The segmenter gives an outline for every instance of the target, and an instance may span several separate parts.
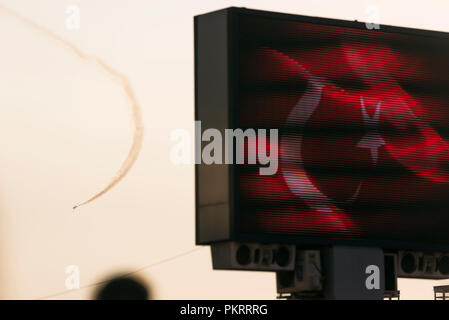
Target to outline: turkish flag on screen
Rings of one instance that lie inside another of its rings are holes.
[[[355,203],[363,201],[382,202],[391,199],[409,201],[430,191],[416,182],[416,177],[437,184],[449,183],[449,145],[432,126],[431,122],[422,105],[402,88],[392,75],[402,73],[400,66],[401,55],[385,46],[344,43],[326,50],[302,53],[277,50],[265,47],[251,53],[252,58],[250,65],[246,66],[246,76],[261,83],[273,85],[277,83],[291,84],[287,95],[271,94],[247,98],[246,103],[258,105],[258,113],[242,114],[242,124],[274,125],[283,129],[280,139],[280,174],[274,178],[276,185],[285,186],[291,198],[295,198],[303,203],[306,210],[302,210],[300,219],[301,224],[331,225],[337,231],[357,233],[357,226],[347,214],[348,209]],[[363,176],[365,171],[380,170],[387,167],[398,168],[409,173],[409,177],[403,177],[400,182],[384,176],[377,179]],[[349,88],[340,86],[335,80],[337,75],[358,83]],[[401,185],[408,182],[415,190],[406,194],[401,192]],[[253,197],[261,196],[257,189],[265,187],[263,182],[252,189]],[[396,183],[397,188],[388,194],[382,194],[387,183],[391,190]],[[286,197],[283,187],[278,187],[279,196]],[[331,72],[329,61],[338,62]],[[349,174],[335,173],[337,168]],[[302,215],[303,211],[308,211],[309,217]],[[357,174],[349,173],[352,167]],[[264,223],[271,224],[270,218]],[[330,74],[329,79],[322,74]]]

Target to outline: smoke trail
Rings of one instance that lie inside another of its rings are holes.
[[[71,43],[67,41],[52,31],[42,26],[12,10],[0,4],[0,10],[8,14],[35,31],[53,40],[69,50],[82,60],[93,65],[98,69],[111,77],[121,85],[129,101],[133,117],[134,127],[133,143],[126,158],[120,168],[112,179],[103,189],[86,200],[75,205],[73,208],[74,209],[87,204],[105,194],[112,188],[127,174],[134,164],[138,157],[142,146],[144,129],[141,114],[140,106],[135,96],[129,81],[126,77],[108,65],[100,58],[88,55]]]

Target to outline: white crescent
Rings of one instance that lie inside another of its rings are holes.
[[[301,133],[300,136],[291,137],[287,136],[282,139],[281,148],[282,171],[286,182],[291,192],[302,199],[308,206],[319,212],[332,212],[338,209],[335,201],[324,194],[315,186],[305,171],[301,153],[303,137]],[[305,69],[297,64],[297,66],[300,70],[309,80],[304,94],[297,103],[290,113],[286,122],[286,126],[303,128],[318,106],[322,96],[322,89],[325,86],[319,78],[312,75]],[[353,196],[344,202],[351,203],[358,197],[362,183],[360,182]]]

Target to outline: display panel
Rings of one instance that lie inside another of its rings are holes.
[[[279,151],[279,165],[275,175],[260,175],[261,163],[233,165],[230,173],[232,200],[230,204],[230,236],[233,240],[278,241],[301,243],[361,243],[396,248],[449,248],[449,37],[442,33],[381,26],[379,30],[369,30],[364,24],[239,9],[231,12],[232,18],[228,20],[230,45],[230,117],[233,128],[278,129],[280,139],[275,143]],[[246,149],[253,144],[257,147],[257,141],[245,141]]]
[[[238,128],[279,128],[279,168],[277,174],[270,176],[259,175],[258,165],[249,165],[239,168],[239,187],[241,231],[246,232],[359,239],[373,239],[449,243],[449,78],[448,39],[315,24],[271,18],[242,15],[238,21],[239,46]]]

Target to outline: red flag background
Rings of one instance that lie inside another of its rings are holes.
[[[445,243],[449,241],[449,143],[449,61],[444,54],[449,48],[449,41],[445,41],[413,35],[311,24],[302,22],[246,17],[239,20],[239,77],[238,104],[240,128],[279,128],[280,161],[278,173],[272,176],[259,176],[258,165],[246,165],[239,168],[239,192],[240,227],[242,232],[331,237],[413,241],[435,241]],[[295,114],[298,103],[311,89],[311,79],[317,79],[321,87],[319,103],[305,122]]]

